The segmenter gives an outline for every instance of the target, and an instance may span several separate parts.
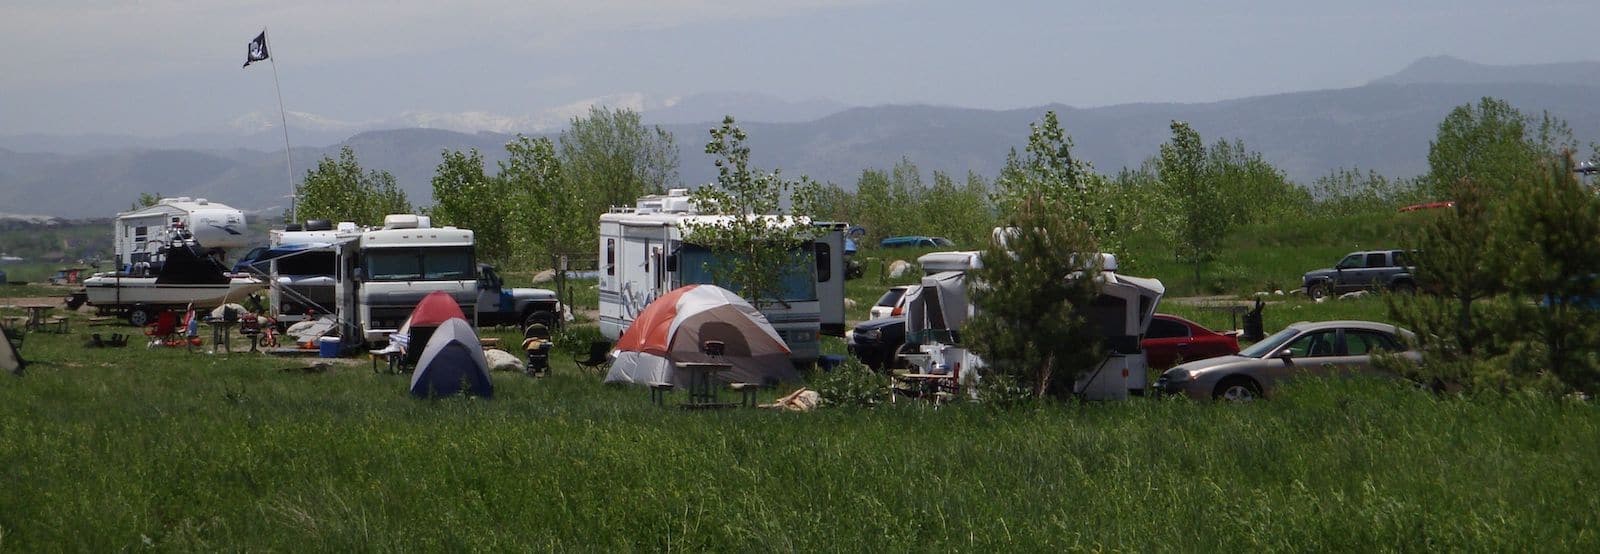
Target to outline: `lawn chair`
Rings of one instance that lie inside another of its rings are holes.
[[[574,358],[574,362],[581,366],[597,372],[608,366],[612,361],[609,356],[612,346],[611,342],[603,341],[592,341],[589,346],[588,353],[588,358],[584,359]]]
[[[182,336],[178,331],[178,319],[176,314],[170,311],[164,310],[157,314],[155,321],[145,325],[144,334],[152,339],[148,346],[164,345],[170,341],[177,340]]]

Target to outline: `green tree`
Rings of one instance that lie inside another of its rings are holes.
[[[508,159],[500,164],[499,178],[505,183],[513,208],[511,216],[520,232],[516,236],[517,245],[535,259],[554,263],[560,256],[575,257],[588,255],[596,241],[598,214],[606,208],[586,197],[581,185],[569,174],[552,141],[547,138],[531,138],[520,136],[507,145]]]
[[[1195,287],[1200,289],[1203,264],[1214,259],[1220,241],[1231,225],[1230,217],[1231,209],[1225,203],[1216,175],[1207,165],[1207,151],[1198,133],[1186,123],[1174,120],[1171,124],[1172,138],[1160,147],[1157,169],[1162,188],[1174,209],[1170,218],[1173,224],[1166,229],[1178,262],[1192,264]]]
[[[1374,171],[1362,172],[1358,169],[1341,168],[1313,181],[1310,191],[1314,200],[1317,214],[1326,217],[1342,217],[1364,213],[1391,211],[1418,200],[1416,181],[1405,179],[1389,179]]]
[[[788,181],[777,171],[763,171],[751,167],[747,135],[736,123],[732,116],[727,116],[720,126],[711,130],[705,152],[714,156],[718,174],[717,183],[694,190],[692,201],[701,213],[730,216],[719,220],[688,226],[686,240],[717,253],[716,262],[709,269],[715,282],[738,293],[757,307],[782,301],[782,278],[798,265],[809,266],[807,252],[799,247],[814,234],[810,225],[782,213],[780,204],[792,193],[791,206],[795,213],[814,213],[815,196],[821,187],[808,180]]]
[[[1009,214],[1023,200],[1037,195],[1064,209],[1066,217],[1085,223],[1100,247],[1112,252],[1125,254],[1121,237],[1120,207],[1115,204],[1116,196],[1108,180],[1095,172],[1090,164],[1072,156],[1073,140],[1061,125],[1055,111],[1047,111],[1040,123],[1029,123],[1030,133],[1025,156],[1021,156],[1013,149],[1008,155],[1006,163],[996,181],[992,201],[997,213]]]
[[[1528,118],[1504,100],[1485,97],[1475,105],[1468,104],[1453,109],[1440,124],[1435,140],[1431,141],[1428,156],[1430,170],[1426,177],[1427,187],[1436,197],[1449,200],[1452,187],[1462,179],[1469,179],[1479,186],[1488,187],[1494,197],[1501,197],[1513,181],[1538,164],[1541,150],[1539,142],[1530,138]],[[1555,142],[1554,129],[1548,129],[1553,134],[1548,138]]]
[[[658,126],[644,126],[637,112],[625,109],[615,110],[593,106],[586,117],[573,119],[569,128],[558,137],[562,167],[585,203],[585,213],[597,217],[612,206],[632,206],[639,197],[649,194],[657,194],[678,182],[678,149],[672,134]]]
[[[308,220],[321,219],[336,221],[349,221],[371,225],[381,224],[387,214],[412,213],[412,208],[403,191],[399,189],[393,176],[386,171],[363,171],[352,149],[347,145],[342,147],[337,161],[325,156],[314,169],[309,170],[303,182],[295,187],[298,201],[298,217]]]
[[[1539,127],[1539,137],[1529,133],[1529,119],[1503,101],[1486,97],[1475,105],[1458,106],[1441,122],[1436,139],[1430,143],[1430,170],[1422,182],[1432,197],[1453,200],[1454,208],[1424,221],[1407,241],[1414,250],[1415,274],[1419,283],[1437,294],[1390,300],[1391,316],[1417,332],[1425,363],[1417,370],[1420,377],[1472,386],[1503,387],[1512,380],[1506,355],[1515,348],[1521,325],[1505,325],[1515,321],[1515,306],[1492,300],[1499,294],[1512,291],[1512,259],[1523,241],[1536,240],[1508,213],[1512,191],[1535,179],[1547,148],[1561,142],[1564,125],[1547,118]]]
[[[159,193],[140,193],[136,203],[131,206],[131,209],[139,209],[153,206],[160,202],[164,197]]]
[[[1600,372],[1595,353],[1600,350],[1600,316],[1590,304],[1600,297],[1600,198],[1576,180],[1573,160],[1568,154],[1544,164],[1543,170],[1514,184],[1506,210],[1506,231],[1497,235],[1510,267],[1508,284],[1511,291],[1524,298],[1544,301],[1539,306],[1531,302],[1515,302],[1522,328],[1544,356],[1513,365],[1513,374],[1524,380],[1533,380],[1542,374],[1555,378],[1562,386],[1592,394],[1599,392]]]
[[[948,175],[942,172],[934,172],[933,185],[927,189],[920,204],[921,215],[918,219],[929,223],[928,234],[942,235],[961,245],[978,245],[986,241],[995,222],[988,205],[988,186],[975,174],[970,175],[967,183],[959,185]]]
[[[434,204],[428,211],[435,225],[452,225],[474,231],[477,256],[504,267],[513,252],[513,231],[519,228],[511,210],[516,204],[507,200],[507,188],[502,180],[486,175],[482,156],[475,148],[467,152],[445,151],[432,181]]]
[[[855,195],[856,200],[855,219],[851,222],[865,228],[866,232],[864,238],[867,243],[874,246],[882,239],[899,234],[903,229],[903,206],[895,206],[891,195],[892,185],[888,174],[880,170],[866,168],[858,180]]]
[[[1096,327],[1087,319],[1088,307],[1098,294],[1099,250],[1087,223],[1073,218],[1061,201],[1035,192],[1014,199],[1013,210],[1004,221],[1010,229],[1003,244],[992,240],[982,254],[983,267],[970,273],[967,281],[972,303],[982,309],[963,326],[964,342],[989,365],[984,379],[1015,383],[1035,397],[1071,395],[1073,381],[1094,368],[1105,356]]]

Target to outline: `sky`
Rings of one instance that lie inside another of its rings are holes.
[[[922,103],[1002,110],[1057,103],[1086,107],[1142,102],[1203,102],[1283,92],[1357,86],[1401,69],[1422,56],[1449,55],[1491,65],[1597,60],[1593,2],[1458,0],[1306,2],[1149,0],[1008,2],[868,0],[460,0],[293,0],[222,2],[203,0],[5,0],[0,10],[0,134],[125,134],[153,136],[226,131],[278,112],[273,63],[242,68],[248,41],[266,27],[286,109],[341,123],[383,120],[410,113],[491,119],[543,113],[623,97],[646,107],[697,93],[754,92],[791,100],[829,99],[853,105]]]

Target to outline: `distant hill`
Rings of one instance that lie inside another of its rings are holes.
[[[697,124],[720,121],[727,114],[738,114],[741,119],[772,123],[789,123],[811,121],[837,113],[850,107],[843,103],[826,99],[817,99],[791,102],[773,96],[756,93],[711,93],[695,95],[679,99],[664,107],[646,110],[641,115],[643,120],[648,123],[665,125],[672,124]]]
[[[1395,74],[1374,80],[1371,84],[1397,84],[1442,83],[1459,84],[1512,83],[1590,86],[1600,85],[1600,62],[1574,62],[1520,65],[1495,65],[1481,64],[1448,56],[1435,56],[1418,60]]]
[[[1566,120],[1584,145],[1600,137],[1600,77],[1566,82],[1600,64],[1554,64],[1508,67],[1488,66],[1433,57],[1368,85],[1354,88],[1291,93],[1196,104],[1134,104],[1084,109],[1058,105],[1001,111],[931,106],[886,106],[853,108],[803,122],[745,123],[756,165],[852,187],[864,168],[887,168],[905,157],[926,171],[941,170],[960,178],[970,171],[993,178],[1009,150],[1024,143],[1028,125],[1049,109],[1057,110],[1076,143],[1076,154],[1107,173],[1143,162],[1167,139],[1172,119],[1189,121],[1207,141],[1238,138],[1303,184],[1343,166],[1370,169],[1395,178],[1423,173],[1428,145],[1443,117],[1454,107],[1488,96],[1503,98],[1527,113],[1549,112]],[[127,148],[69,153],[18,152],[0,147],[0,211],[76,217],[106,217],[127,207],[142,192],[206,197],[245,209],[281,213],[288,190],[282,151]],[[511,134],[463,133],[427,128],[361,132],[341,142],[353,147],[364,167],[392,171],[415,203],[430,203],[430,182],[443,150],[479,148],[493,168]],[[680,146],[682,182],[693,185],[714,180],[714,167],[701,151],[712,121],[666,123]],[[339,145],[295,149],[292,156],[296,180],[322,156],[336,155]],[[710,96],[682,106],[685,119],[718,112]],[[1537,82],[1501,82],[1514,76]]]

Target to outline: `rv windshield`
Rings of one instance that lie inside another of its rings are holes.
[[[364,265],[367,280],[377,281],[428,280],[470,280],[475,279],[473,250],[469,247],[441,247],[437,248],[390,248],[370,249],[364,252]]]
[[[336,267],[335,256],[332,251],[315,251],[304,253],[299,253],[277,258],[278,271],[279,275],[301,276],[312,275],[333,275]]]
[[[782,279],[780,299],[785,302],[817,301],[815,268],[812,245],[808,244],[790,250],[795,257],[795,263]],[[714,268],[722,256],[716,255],[707,249],[698,245],[686,244],[678,251],[678,273],[681,285],[696,284],[715,284],[742,295],[736,284],[716,282],[713,277]]]

